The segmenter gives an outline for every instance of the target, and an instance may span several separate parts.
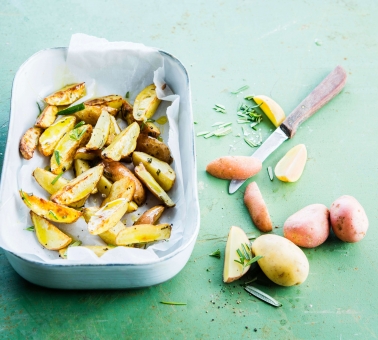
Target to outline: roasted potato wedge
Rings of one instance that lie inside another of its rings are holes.
[[[93,129],[91,125],[87,124],[72,130],[65,135],[58,143],[51,158],[50,164],[51,172],[55,174],[59,174],[71,168],[77,149],[81,147],[87,143],[91,135]]]
[[[146,169],[142,163],[139,164],[139,165],[135,167],[135,173],[138,178],[144,183],[153,195],[164,202],[164,204],[168,207],[173,207],[176,205],[175,204],[168,195],[152,176]]]
[[[57,106],[51,105],[47,105],[38,117],[36,121],[35,126],[38,127],[45,129],[51,126],[54,122],[57,116],[58,110]]]
[[[146,198],[145,190],[142,184],[139,179],[135,176],[133,172],[128,169],[128,168],[119,162],[108,162],[104,161],[103,164],[105,165],[104,172],[104,176],[114,182],[119,180],[125,177],[130,178],[134,182],[135,186],[135,190],[134,194],[133,199],[138,206],[141,206],[145,202]]]
[[[156,91],[155,92],[156,87],[153,83],[141,91],[137,96],[134,102],[133,109],[133,116],[136,121],[145,121],[153,116],[157,109],[161,101],[157,96]]]
[[[134,151],[138,151],[146,153],[160,160],[169,164],[173,163],[173,158],[171,157],[171,153],[168,146],[155,138],[148,136],[144,134],[140,134],[137,140],[137,145]]]
[[[111,122],[109,113],[105,110],[102,110],[102,112],[94,128],[90,139],[86,146],[87,150],[97,150],[102,149],[102,148],[105,144],[107,140],[109,135]]]
[[[83,173],[87,171],[91,168],[88,162],[84,160],[80,159],[74,159],[74,164],[75,176],[77,177]],[[96,194],[98,191],[97,186],[96,189],[95,187],[91,193],[92,194]]]
[[[33,174],[32,174],[35,179],[39,185],[51,195],[53,194],[63,187],[69,183],[70,182],[66,179],[62,177],[57,177],[61,175],[56,175],[44,169],[38,167],[34,170]]]
[[[164,211],[165,207],[161,205],[159,205],[146,210],[134,223],[134,225],[147,224],[152,224],[152,225],[156,224],[159,219]]]
[[[114,116],[109,115],[110,119],[110,125],[109,134],[107,139],[105,145],[106,146],[110,145],[114,140],[118,134],[119,135],[121,132],[121,130]]]
[[[109,181],[106,177],[102,176],[101,177],[98,183],[97,184],[97,188],[100,193],[106,197],[109,196],[111,188],[112,188],[112,182]]]
[[[135,185],[131,178],[124,177],[117,181],[112,184],[110,192],[107,198],[104,199],[101,205],[101,207],[102,207],[110,202],[120,198],[124,198],[129,202],[131,201],[134,195],[135,189]]]
[[[83,83],[80,83],[68,85],[56,92],[55,92],[44,99],[45,102],[50,105],[60,106],[65,105],[69,105],[73,103],[77,100],[84,96],[86,91],[85,85],[84,81]]]
[[[154,138],[158,138],[159,137],[161,133],[159,128],[154,124],[152,122],[148,122],[148,121],[141,125],[141,129],[140,133]]]
[[[74,159],[91,160],[93,160],[100,157],[101,155],[101,150],[89,150],[84,147],[78,148],[75,154]]]
[[[120,110],[124,100],[121,96],[117,95],[108,95],[106,96],[97,98],[89,100],[85,102],[85,105],[92,106],[103,106],[110,107],[115,109]]]
[[[46,219],[37,215],[32,211],[30,211],[30,215],[34,226],[36,235],[38,240],[43,247],[50,250],[58,250],[68,246],[72,242],[72,238],[65,234],[61,231],[55,226]]]
[[[43,130],[39,127],[33,127],[28,129],[22,137],[20,141],[19,148],[19,150],[23,158],[28,160],[32,158],[35,151],[38,145],[39,139],[42,134]]]
[[[103,159],[108,160],[115,161],[119,161],[120,159],[129,155],[134,151],[136,146],[136,142],[140,132],[140,128],[138,124],[134,122],[124,130],[120,134],[116,136],[114,140],[108,147],[103,150],[101,155]]]
[[[170,224],[161,224],[157,225],[145,224],[135,225],[131,227],[127,227],[123,230],[119,232],[116,241],[117,245],[129,245],[139,243],[151,242],[161,240],[165,240],[170,238],[172,228]]]
[[[50,156],[61,139],[66,133],[74,128],[76,120],[76,118],[72,116],[68,116],[59,120],[53,124],[43,132],[39,139],[39,149],[41,153],[45,156]]]
[[[169,166],[169,164],[158,159],[143,152],[139,152],[135,151],[132,155],[134,165],[137,166],[142,162],[146,169],[158,183],[165,191],[169,191],[174,184],[176,177],[175,171]]]
[[[159,128],[154,124],[151,122],[147,120],[148,121],[137,121],[140,126],[140,133],[143,134],[156,138],[160,136],[161,133]],[[122,117],[126,122],[129,126],[130,125],[137,120],[134,119],[132,106],[128,103],[126,101],[126,104],[121,108]]]
[[[24,191],[20,190],[20,196],[23,201],[28,208],[38,215],[56,223],[72,223],[78,220],[82,213],[76,210],[44,199],[33,195],[25,193]]]
[[[110,202],[103,207],[94,214],[90,219],[88,223],[88,229],[89,233],[93,235],[97,235],[102,233],[108,230],[116,225],[121,219],[127,210],[128,203],[126,199],[122,198]]]
[[[138,205],[133,201],[131,201],[128,206],[127,213],[130,213],[136,211],[138,209]]]

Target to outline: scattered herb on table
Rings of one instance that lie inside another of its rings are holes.
[[[245,90],[249,89],[249,86],[247,85],[244,86],[235,91],[232,91],[231,94],[237,94]]]
[[[215,112],[220,112],[225,114],[226,113],[226,109],[225,106],[219,104],[215,104],[213,108],[213,110],[217,111]]]
[[[220,259],[221,258],[221,254],[219,249],[217,249],[217,250],[209,254],[209,256],[215,257]]]
[[[128,90],[125,96],[125,98],[127,98],[128,99],[130,95],[129,91]]]
[[[56,161],[59,166],[60,164],[60,156],[59,151],[55,150],[54,152],[54,156]]]
[[[263,301],[273,306],[277,307],[281,307],[282,305],[281,303],[276,300],[272,297],[260,290],[252,286],[246,286],[244,289],[249,293]]]
[[[180,302],[164,301],[160,301],[161,304],[174,305],[187,305],[187,303]]]
[[[39,113],[37,117],[39,117],[41,114],[43,110],[41,108],[39,102],[36,102],[37,105],[39,110]]]

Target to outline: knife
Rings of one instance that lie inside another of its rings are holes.
[[[290,114],[284,121],[251,156],[257,158],[262,162],[285,141],[289,138],[293,138],[299,126],[333,98],[341,91],[345,84],[347,79],[347,75],[345,70],[341,66],[337,66]],[[229,193],[232,194],[237,191],[240,186],[246,181],[244,180],[232,180],[229,187]]]

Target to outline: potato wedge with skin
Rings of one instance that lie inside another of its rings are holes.
[[[133,201],[131,201],[128,206],[127,213],[130,213],[136,211],[138,209],[138,205]]]
[[[156,87],[153,83],[141,91],[137,96],[134,102],[133,109],[133,116],[136,121],[145,121],[153,116],[157,109],[161,101],[157,96],[156,91]]]
[[[123,105],[124,100],[121,96],[117,95],[107,95],[107,96],[91,99],[85,102],[85,105],[92,106],[103,106],[110,107],[117,110],[121,109],[122,103]]]
[[[75,154],[74,159],[91,160],[93,160],[100,157],[101,155],[101,150],[89,150],[84,147],[78,148]]]
[[[51,158],[50,163],[51,172],[55,174],[59,174],[66,171],[71,168],[77,149],[81,147],[87,143],[91,135],[93,129],[91,125],[87,124],[72,130],[65,135],[59,142],[54,150],[53,154]]]
[[[139,164],[139,165],[135,167],[135,173],[138,178],[144,183],[153,195],[164,202],[164,204],[168,207],[173,207],[176,205],[175,204],[164,190],[156,181],[152,176],[146,169],[142,163]]]
[[[159,128],[154,124],[152,122],[148,122],[148,121],[141,125],[141,131],[140,133],[154,138],[158,138],[161,134],[161,132]]]
[[[58,110],[57,106],[51,105],[47,105],[38,117],[35,126],[38,127],[45,129],[49,127],[54,123],[57,116]]]
[[[79,83],[68,85],[50,95],[44,99],[45,102],[50,105],[60,106],[65,105],[69,105],[73,103],[77,100],[84,96],[86,92],[85,83],[83,82],[84,83]]]
[[[46,219],[37,215],[32,211],[30,211],[30,215],[34,226],[36,235],[39,242],[44,248],[51,250],[58,250],[66,247],[72,242],[72,238],[65,234],[61,231],[55,226]]]
[[[76,118],[72,116],[68,116],[59,120],[53,124],[43,132],[39,139],[39,149],[41,153],[45,156],[50,156],[59,142],[65,134],[73,129],[75,125]]]
[[[134,223],[134,225],[145,224],[152,224],[152,225],[156,224],[159,219],[164,211],[165,207],[161,205],[160,205],[153,207],[144,212]]]
[[[103,159],[108,160],[115,161],[119,161],[120,159],[129,155],[135,150],[136,146],[136,142],[138,137],[140,133],[140,129],[138,123],[134,122],[124,130],[120,134],[116,136],[113,142],[107,147],[103,150],[101,155]]]
[[[137,140],[137,145],[135,151],[145,152],[154,157],[166,163],[171,164],[173,161],[169,147],[164,143],[160,141],[155,138],[148,136],[144,134],[140,134]]]
[[[81,212],[71,208],[52,202],[25,192],[21,190],[19,190],[20,196],[23,201],[28,208],[38,215],[56,223],[66,223],[64,224],[72,223],[78,220],[82,214]]]
[[[102,207],[108,203],[115,200],[121,198],[125,198],[129,203],[132,199],[135,191],[135,185],[133,181],[129,178],[123,178],[113,183],[109,195],[103,201],[101,205],[101,207]]]
[[[108,138],[110,130],[110,126],[111,122],[110,120],[110,116],[108,112],[104,110],[102,110],[102,112],[94,128],[90,139],[86,146],[87,150],[97,150],[102,149],[102,148],[105,144]]]
[[[24,159],[28,160],[32,158],[36,149],[38,145],[40,136],[41,136],[43,131],[41,128],[37,127],[33,127],[28,129],[22,137],[20,141],[19,148],[19,150],[21,154]]]
[[[125,120],[128,125],[131,125],[135,120],[133,116],[133,106],[126,100],[123,101],[123,102],[120,110],[122,118]]]
[[[170,167],[168,163],[162,161],[146,153],[134,151],[132,155],[133,162],[135,166],[136,166],[142,162],[146,169],[158,183],[165,191],[169,191],[173,186],[175,182],[176,176],[175,171]]]
[[[103,207],[94,214],[90,219],[88,223],[88,229],[89,233],[93,235],[97,235],[102,233],[108,230],[116,225],[121,219],[127,210],[128,204],[127,199],[121,198],[110,202]]]
[[[147,224],[142,224],[140,225],[134,225],[131,227],[126,227],[124,230],[120,231],[116,239],[117,245],[128,245],[142,243],[151,242],[161,240],[165,240],[170,238],[172,228],[170,224],[161,224],[157,225]]]
[[[87,171],[91,168],[88,162],[84,160],[79,159],[75,159],[74,161],[74,165],[75,175],[77,177],[86,171]],[[91,194],[95,194],[99,191],[95,187],[91,193]]]
[[[121,134],[121,130],[114,116],[109,115],[110,119],[110,125],[108,137],[105,143],[105,146],[107,146],[111,144],[113,142],[117,135]]]
[[[51,172],[41,168],[36,168],[33,172],[33,176],[39,185],[51,195],[53,194],[69,183],[69,181],[63,177],[58,177],[60,178],[56,179],[58,175],[56,175],[52,173]]]

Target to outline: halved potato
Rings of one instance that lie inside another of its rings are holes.
[[[43,132],[39,139],[39,149],[44,156],[50,156],[61,139],[68,131],[72,130],[75,125],[76,118],[72,116],[66,116],[53,124]]]
[[[59,223],[72,223],[78,220],[82,213],[76,210],[44,199],[25,192],[21,190],[19,192],[21,198],[27,207],[33,211],[34,213],[51,221]]]
[[[95,150],[102,149],[102,148],[105,144],[108,138],[109,134],[111,121],[110,122],[110,117],[109,113],[105,110],[102,110],[102,112],[94,128],[90,139],[86,146],[87,150]]]
[[[127,227],[121,231],[119,233],[116,239],[116,245],[129,245],[139,243],[151,242],[161,240],[165,240],[170,238],[172,228],[170,224],[161,224],[157,225],[146,224],[136,225],[129,227]]]
[[[62,177],[56,178],[61,175],[56,175],[44,169],[38,167],[34,170],[32,175],[40,186],[50,194],[52,195],[53,194],[63,187],[69,183],[70,182],[66,179]]]
[[[139,164],[139,165],[135,167],[135,173],[138,178],[143,182],[154,196],[163,201],[166,206],[169,207],[173,207],[176,205],[175,204],[164,190],[156,181],[152,176],[146,169],[142,163]]]
[[[93,160],[100,157],[101,155],[101,150],[89,150],[85,147],[78,148],[75,154],[74,159]]]
[[[34,226],[36,235],[38,240],[43,247],[50,250],[58,250],[68,246],[72,242],[72,238],[65,234],[61,231],[54,225],[44,218],[39,216],[32,211],[30,211],[30,215]]]
[[[152,225],[156,224],[159,219],[164,211],[165,207],[161,205],[159,205],[146,210],[134,223],[134,225],[147,224],[152,224]]]
[[[147,153],[162,161],[167,162],[165,163],[171,164],[173,161],[169,147],[165,144],[155,138],[148,136],[144,134],[140,134],[137,140],[137,145],[134,151],[138,151]]]
[[[120,134],[116,136],[114,140],[108,147],[103,150],[101,155],[103,159],[115,161],[119,161],[120,159],[129,155],[134,151],[136,146],[136,142],[140,132],[140,128],[138,124],[134,122],[124,130]]]
[[[146,153],[134,151],[132,155],[133,161],[135,166],[142,162],[146,169],[165,191],[169,191],[174,184],[176,177],[175,171],[170,167],[168,163],[162,161]]]
[[[103,201],[101,205],[101,207],[102,207],[108,203],[115,200],[121,198],[125,198],[129,203],[132,199],[135,191],[135,185],[133,181],[129,178],[125,177],[113,183],[109,194]]]
[[[109,134],[107,139],[105,145],[106,146],[110,145],[114,140],[118,134],[119,135],[121,132],[121,130],[114,116],[109,115],[110,119],[110,125]]]
[[[56,106],[52,105],[47,105],[38,117],[35,126],[38,127],[45,129],[51,126],[54,122],[56,118],[58,112],[58,108]]]
[[[22,137],[20,141],[19,148],[19,150],[23,158],[28,160],[32,158],[35,151],[38,145],[39,139],[42,134],[43,130],[39,127],[33,127],[28,129]]]
[[[90,219],[88,223],[88,229],[89,233],[93,235],[97,235],[102,233],[108,230],[113,227],[121,220],[122,216],[126,213],[128,204],[127,199],[121,198],[110,202],[103,207],[94,214]]]
[[[156,91],[155,92],[156,87],[153,83],[141,91],[136,98],[134,102],[133,111],[133,116],[136,121],[145,121],[153,116],[157,109],[161,101],[157,96]]]
[[[60,106],[63,105],[69,105],[73,103],[80,98],[84,96],[86,91],[85,85],[84,81],[83,83],[79,83],[68,85],[59,90],[60,91],[55,92],[44,99],[45,102],[50,105]]]

